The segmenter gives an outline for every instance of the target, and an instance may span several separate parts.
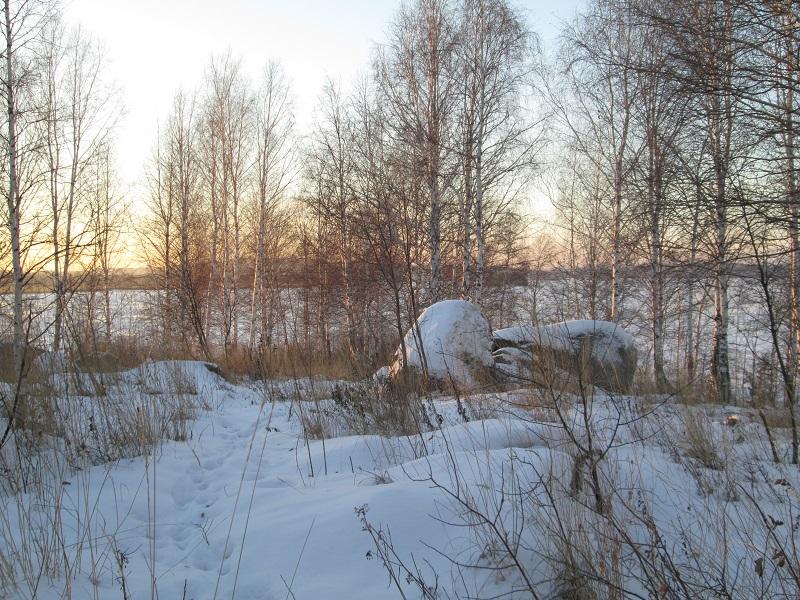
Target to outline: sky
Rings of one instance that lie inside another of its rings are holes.
[[[112,76],[120,90],[125,111],[116,132],[117,165],[122,184],[133,192],[153,151],[160,121],[166,121],[174,95],[180,89],[191,91],[198,87],[211,56],[229,51],[241,60],[243,69],[256,80],[268,60],[279,60],[291,79],[299,134],[307,134],[312,124],[314,107],[326,79],[330,77],[346,86],[368,69],[371,48],[384,41],[388,26],[401,0],[63,0],[67,22],[81,25],[103,44]],[[553,47],[560,22],[571,18],[584,0],[529,0],[516,3],[528,20],[530,28],[540,35],[545,48]]]

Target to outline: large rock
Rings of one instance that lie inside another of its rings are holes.
[[[427,371],[428,378],[434,384],[461,389],[473,389],[486,379],[494,364],[492,353],[492,336],[489,323],[476,306],[464,300],[446,300],[429,306],[418,318],[415,326],[404,336],[405,356],[403,361],[402,346],[397,350],[394,362],[389,366],[388,378],[392,379],[403,373],[412,373],[421,377]]]
[[[502,379],[506,379],[510,382],[517,383],[534,382],[533,363],[535,361],[531,352],[515,346],[506,346],[497,349],[493,352],[493,356],[496,370]]]
[[[540,367],[544,364],[580,377],[584,382],[593,384],[612,392],[624,393],[629,391],[636,370],[637,355],[633,337],[617,324],[604,321],[576,320],[538,327],[526,325],[511,327],[493,332],[495,355],[503,354],[502,348],[515,348],[531,353],[532,359]]]

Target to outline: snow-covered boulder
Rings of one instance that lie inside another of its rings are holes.
[[[493,336],[495,351],[505,348],[515,348],[534,353],[537,362],[548,361],[552,366],[579,376],[588,382],[613,392],[627,392],[632,384],[637,362],[637,354],[632,335],[613,322],[586,320],[576,320],[536,327],[528,325],[517,326],[495,331]]]
[[[405,356],[403,361],[403,347],[398,348],[394,361],[389,367],[388,376],[392,380],[402,372],[410,370],[419,375],[424,374],[426,365],[428,375],[432,383],[462,389],[475,388],[484,380],[494,364],[492,353],[492,335],[488,321],[476,306],[465,300],[447,300],[430,305],[419,317],[414,327],[404,336]]]

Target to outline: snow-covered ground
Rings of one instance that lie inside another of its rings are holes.
[[[197,409],[182,441],[163,441],[152,455],[121,459],[76,470],[50,468],[61,480],[48,480],[59,506],[42,505],[36,492],[3,493],[0,497],[0,574],[4,561],[16,569],[17,586],[0,589],[0,598],[107,598],[376,599],[401,597],[381,559],[401,561],[430,588],[425,597],[408,572],[394,564],[397,581],[407,598],[455,598],[532,597],[524,588],[533,582],[541,597],[549,597],[560,586],[559,527],[579,544],[583,535],[596,567],[618,567],[626,589],[648,595],[634,575],[639,561],[630,548],[684,565],[687,579],[709,560],[706,577],[714,578],[714,567],[727,566],[726,584],[747,597],[759,587],[780,595],[790,556],[777,548],[794,538],[800,506],[798,470],[772,464],[760,425],[745,418],[733,428],[722,423],[730,411],[721,408],[707,416],[703,430],[726,467],[710,468],[687,456],[680,440],[687,427],[677,407],[664,405],[652,410],[631,399],[596,395],[590,407],[594,447],[607,451],[600,465],[603,493],[610,501],[615,519],[595,514],[590,486],[575,484],[575,449],[564,427],[546,410],[534,408],[536,398],[524,391],[465,399],[467,409],[451,398],[432,399],[427,409],[441,417],[438,429],[407,437],[354,435],[312,440],[303,434],[303,416],[326,407],[335,411],[335,400],[296,402],[297,383],[284,381],[231,385],[201,363],[154,363],[105,383],[130,392],[143,384],[150,403],[166,402],[176,370],[181,371],[181,395],[194,397]],[[585,433],[580,411],[566,410],[568,429],[581,441]],[[314,387],[321,396],[341,384],[317,382]],[[610,523],[627,523],[628,545]],[[511,540],[518,565],[510,561],[503,540]],[[306,394],[313,383],[306,381],[299,390]],[[781,525],[763,527],[766,517]],[[677,584],[666,575],[665,590]],[[52,547],[35,547],[43,539]],[[19,572],[26,560],[31,570]]]

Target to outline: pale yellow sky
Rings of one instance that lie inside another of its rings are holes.
[[[167,117],[173,97],[180,87],[190,91],[199,85],[211,55],[229,51],[241,59],[244,70],[256,79],[267,60],[278,59],[291,78],[299,133],[307,133],[311,123],[314,106],[327,76],[347,85],[368,68],[371,48],[384,40],[388,25],[400,4],[398,0],[174,0],[64,0],[67,21],[81,24],[104,44],[114,78],[121,90],[125,112],[116,133],[116,149],[119,174],[134,200],[144,192],[139,188],[145,163],[151,155],[157,133],[158,123]],[[583,0],[531,0],[517,3],[546,44],[552,44],[559,20],[570,18]]]

